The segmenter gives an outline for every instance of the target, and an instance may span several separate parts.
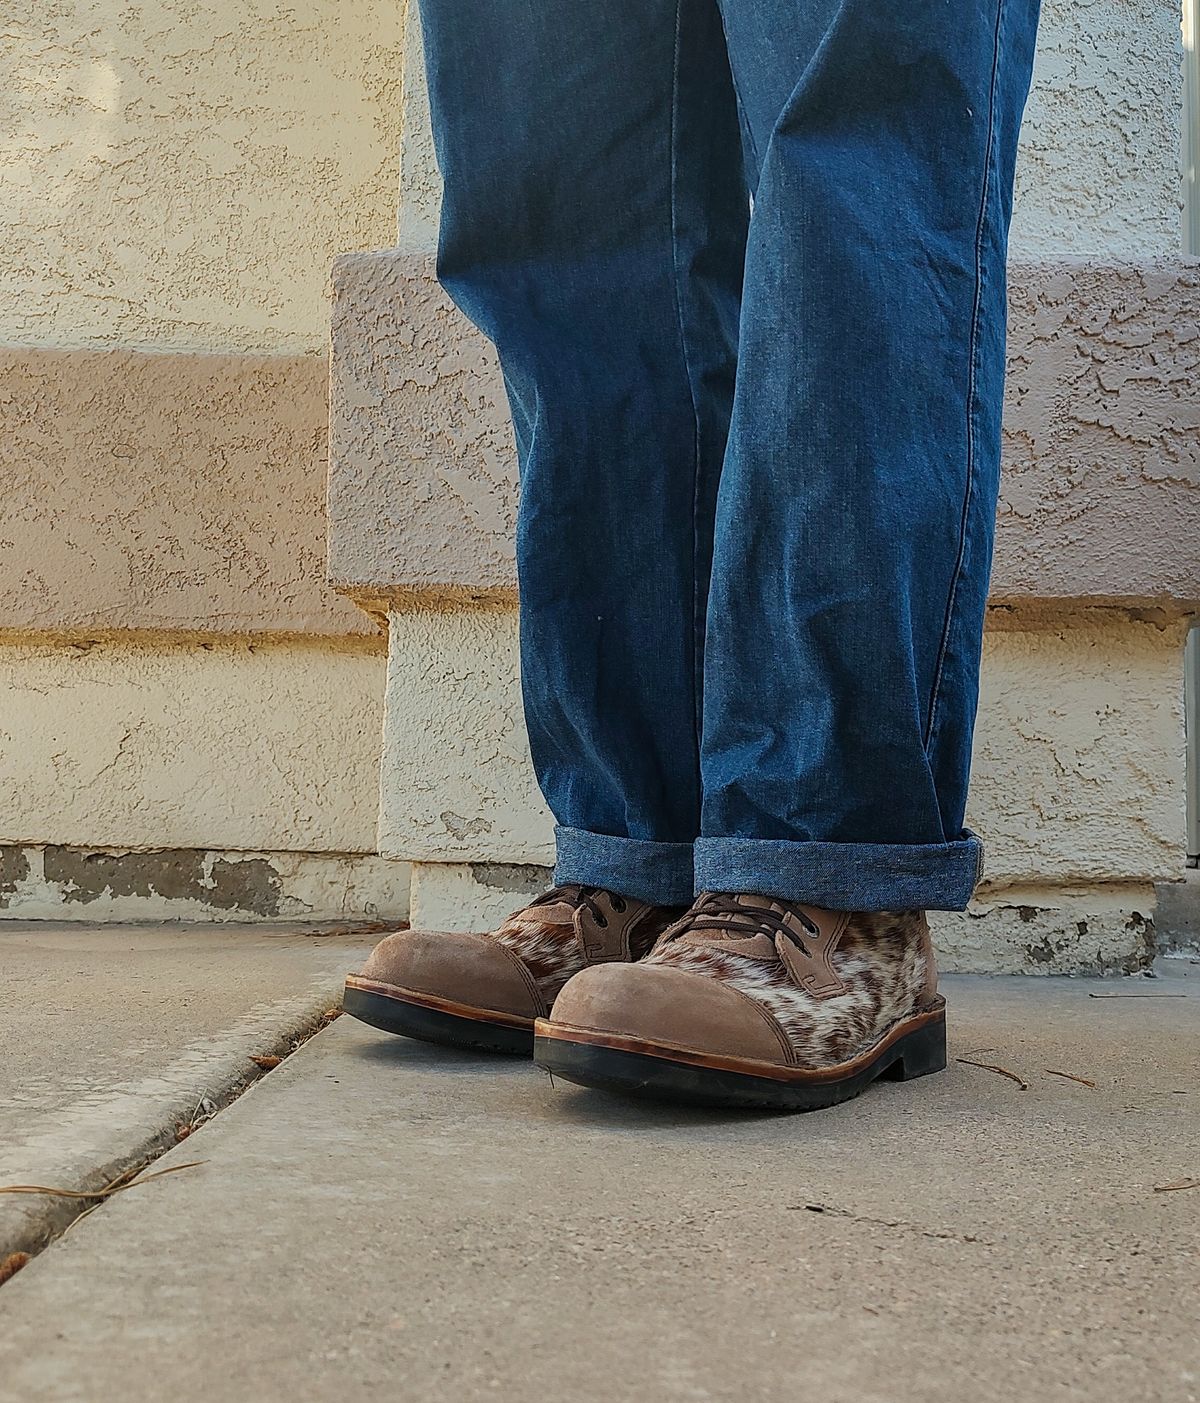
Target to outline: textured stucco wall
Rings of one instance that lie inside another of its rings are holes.
[[[1014,883],[1049,884],[1150,880],[1177,876],[1183,859],[1184,817],[1180,781],[1183,765],[1182,667],[1183,626],[1094,615],[1036,632],[1005,630],[987,635],[968,822],[985,839],[984,894]]]
[[[392,590],[512,593],[515,582],[516,467],[511,422],[494,350],[456,310],[435,281],[431,257],[390,252],[350,255],[337,260],[334,275],[330,414],[329,571],[334,584],[369,597]]]
[[[0,645],[0,845],[60,844],[104,848],[178,848],[367,853],[374,851],[384,657],[380,645],[368,641],[178,642],[132,639],[62,645],[36,641]]]
[[[402,111],[400,165],[400,200],[397,244],[402,251],[414,253],[430,252],[436,249],[442,189],[431,130],[418,4],[413,0],[405,0],[404,65],[402,79]]]
[[[1033,85],[1022,134],[1012,238],[1015,253],[1036,258],[1071,253],[1135,257],[1176,254],[1181,248],[1181,214],[1178,158],[1181,136],[1179,8],[1172,0],[1044,0]],[[400,247],[409,253],[434,249],[441,190],[430,137],[427,96],[420,64],[417,9],[409,6],[405,82]]]
[[[1184,609],[1200,602],[1200,368],[1200,263],[1116,264],[1080,261],[1013,265],[1003,483],[992,601],[1052,600],[1159,601]],[[364,600],[513,594],[516,473],[505,395],[493,352],[438,289],[428,257],[376,252],[340,258],[335,276],[331,402],[330,569],[333,582]]]
[[[336,253],[392,241],[399,163],[404,5],[370,0],[310,0],[297,7],[260,0],[48,0],[9,8],[0,31],[0,348],[0,471],[6,491],[0,536],[0,843],[12,864],[37,859],[5,914],[68,916],[77,908],[70,883],[42,870],[53,844],[83,849],[177,850],[195,885],[104,896],[88,904],[87,919],[218,915],[225,877],[240,891],[255,872],[279,895],[280,915],[398,909],[408,869],[368,856],[374,851],[384,658],[373,622],[326,585],[324,515],[329,264]],[[251,853],[210,890],[201,855]],[[142,881],[127,864],[113,875],[117,888]]]
[[[1023,256],[1051,256],[1063,252],[1125,257],[1177,254],[1181,249],[1181,197],[1179,156],[1182,124],[1180,15],[1177,0],[1044,0],[1033,86],[1022,133],[1012,236],[1014,251]]]
[[[0,47],[0,340],[42,346],[121,345],[165,349],[322,351],[325,337],[325,288],[333,253],[392,242],[401,122],[402,7],[369,0],[311,0],[285,7],[268,0],[152,0],[132,6],[119,0],[44,0],[8,14]]]
[[[374,632],[372,622],[325,581],[326,540],[327,372],[324,360],[313,356],[251,356],[87,350],[0,350],[0,470],[5,494],[0,523],[0,630],[170,629],[216,633],[310,633],[332,635]]]
[[[1004,454],[992,589],[992,601],[1085,598],[1123,602],[1173,600],[1186,609],[1200,604],[1200,295],[1200,261],[1118,265],[1088,260],[1068,265],[1014,265],[1010,277],[1009,373],[1004,412]]]
[[[420,862],[413,865],[410,892],[410,915],[414,927],[443,931],[474,931],[492,929],[506,917],[545,890],[552,880],[550,867],[483,863],[457,864]]]
[[[1183,762],[1181,674],[1182,627],[1096,614],[1054,628],[998,631],[987,636],[970,820],[986,847],[984,892],[1012,885],[1151,881],[1178,874],[1183,840],[1183,811],[1179,780]],[[382,770],[380,852],[418,861],[548,864],[552,861],[551,819],[532,779],[519,703],[515,615],[502,607],[403,611],[392,614]]]
[[[380,772],[379,852],[386,856],[408,859],[548,864],[552,861],[551,819],[534,779],[519,696],[516,612],[499,607],[436,610],[412,609],[390,614],[383,750]]]

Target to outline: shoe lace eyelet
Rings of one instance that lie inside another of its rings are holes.
[[[610,903],[613,911],[619,914],[625,912],[627,908],[627,904],[624,898],[619,896],[613,895],[610,899]]]

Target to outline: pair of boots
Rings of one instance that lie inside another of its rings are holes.
[[[681,1102],[795,1110],[827,1107],[857,1095],[879,1076],[914,1077],[945,1068],[945,1010],[924,912],[836,912],[757,895],[704,893],[686,910],[655,906],[599,888],[571,885],[554,888],[486,935],[403,931],[387,936],[346,986],[345,1011],[374,1027],[436,1043],[533,1056],[539,1065],[570,1081]]]

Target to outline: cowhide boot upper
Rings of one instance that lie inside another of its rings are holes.
[[[880,913],[836,912],[762,896],[705,894],[636,967],[584,970],[563,988],[550,1019],[538,1025],[538,1056],[557,1073],[572,1079],[571,1057],[579,1063],[574,1080],[728,1104],[821,1105],[853,1095],[879,1074],[918,1075],[944,1065],[944,1003],[937,994],[937,974],[925,913],[918,911]],[[755,1101],[754,1080],[783,1090]],[[656,1063],[674,1063],[691,1070],[683,1077]]]

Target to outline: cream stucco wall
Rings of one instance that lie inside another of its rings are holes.
[[[380,851],[384,856],[439,862],[487,861],[544,865],[553,861],[552,820],[534,779],[520,703],[516,610],[500,606],[402,610],[389,615],[389,657],[380,788]]]
[[[1120,881],[1146,883],[1176,875],[1181,862],[1183,737],[1181,671],[1183,627],[1092,614],[1044,627],[991,631],[986,643],[969,824],[986,840],[985,892],[1011,886]],[[404,611],[392,615],[383,769],[380,850],[385,855],[448,862],[490,861],[508,864],[546,864],[552,861],[551,819],[533,783],[520,711],[515,613],[503,607]]]
[[[0,535],[0,870],[4,914],[116,919],[403,912],[407,868],[374,858],[384,659],[382,634],[324,582],[324,497],[329,268],[335,253],[385,244],[393,237],[399,161],[404,4],[372,0],[308,0],[300,6],[257,0],[48,0],[7,14],[0,49],[0,470],[14,487]],[[82,900],[68,852],[92,853],[103,881]]]
[[[366,0],[308,0],[294,7],[263,0],[149,0],[132,6],[119,0],[46,0],[10,11],[0,41],[0,342],[46,346],[121,346],[187,350],[324,351],[326,335],[326,279],[334,253],[389,243],[393,236],[400,137],[403,4]]]
[[[1121,257],[1179,254],[1181,249],[1182,213],[1179,156],[1182,134],[1180,11],[1176,0],[1044,0],[1033,83],[1022,133],[1012,233],[1013,250],[1020,257],[1052,256],[1066,252]]]
[[[44,640],[0,645],[0,844],[79,844],[104,848],[197,848],[373,853],[384,657],[378,644],[365,641],[193,641],[119,636],[102,642]]]
[[[982,895],[1012,886],[1151,881],[1178,876],[1182,863],[1183,799],[1180,782],[1184,763],[1182,675],[1183,624],[1143,620],[1098,610],[1048,626],[994,630],[986,636],[968,823],[986,839]]]

